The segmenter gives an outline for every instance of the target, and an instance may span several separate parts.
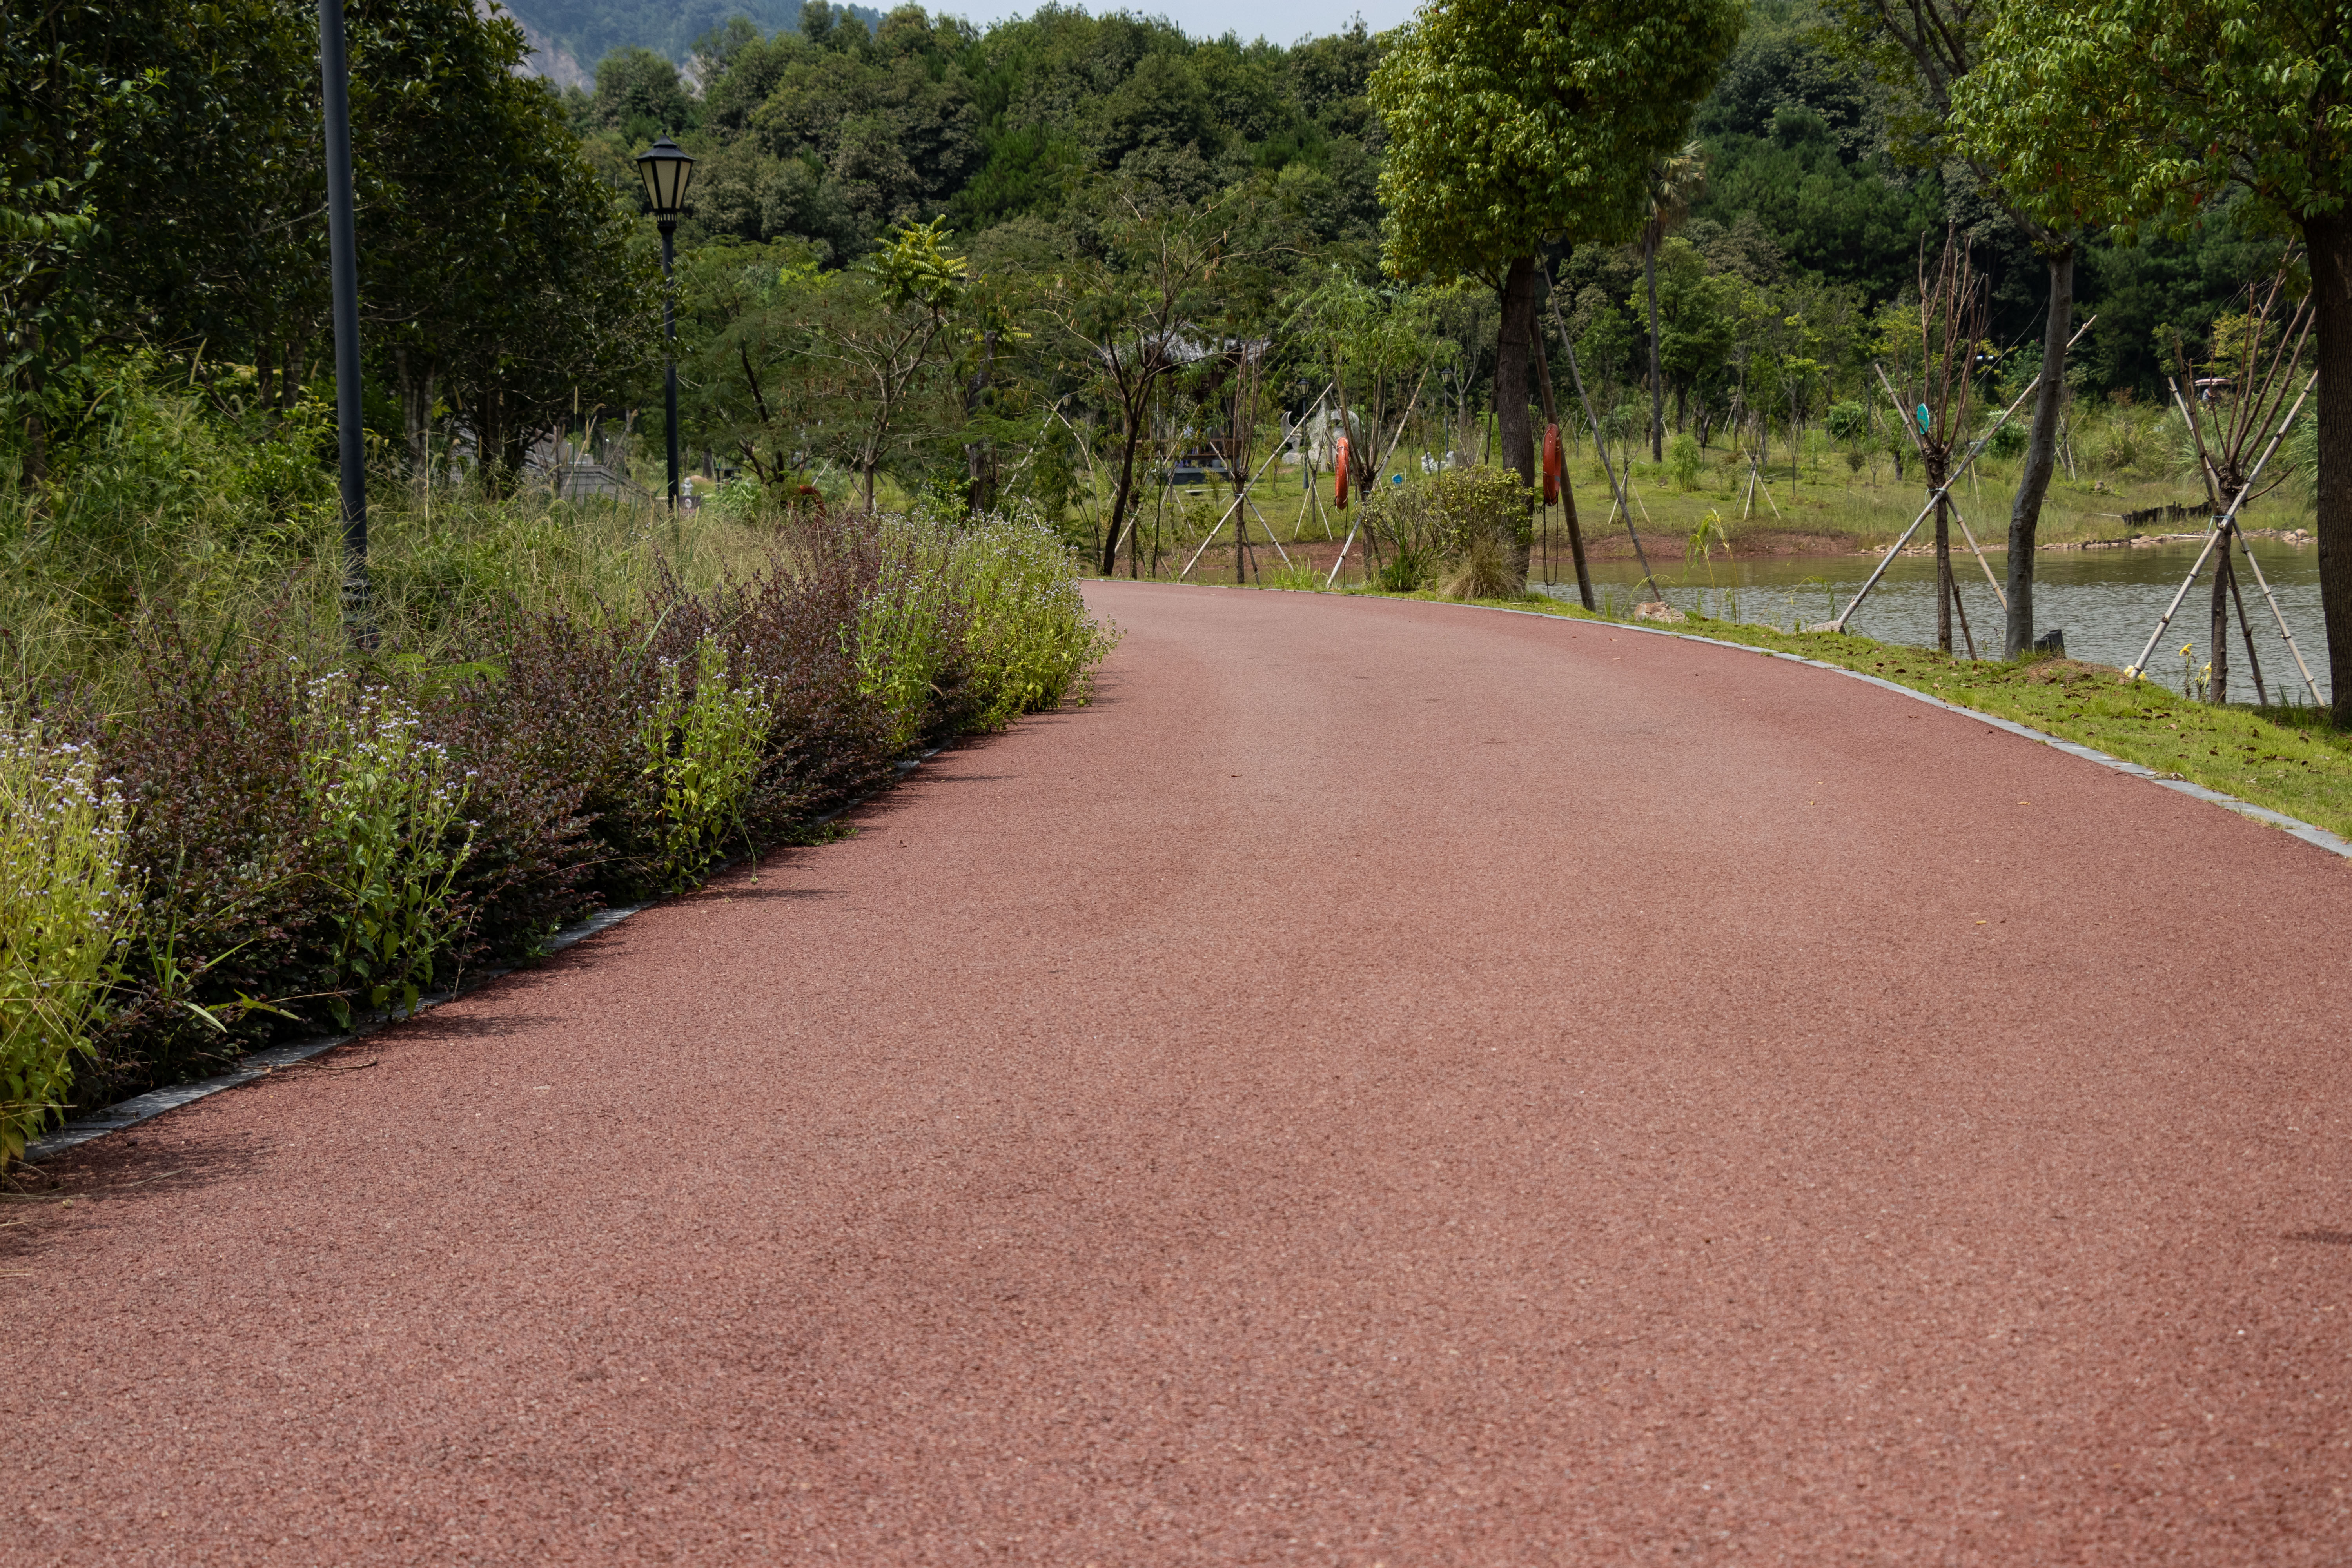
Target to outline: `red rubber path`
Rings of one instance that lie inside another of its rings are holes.
[[[9,1206],[0,1367],[0,1560],[9,1563],[1235,1563],[2339,1564],[2352,1560],[2352,1186],[2347,1186],[2352,868],[2275,831],[1881,690],[1789,662],[1610,628],[1438,605],[1107,584],[1088,595],[1128,630],[1095,705],[941,755],[860,817],[861,834],[674,904],[333,1058],[209,1100],[56,1162],[78,1203]]]

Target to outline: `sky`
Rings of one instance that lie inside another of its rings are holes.
[[[1230,30],[1246,41],[1258,37],[1286,47],[1307,37],[1343,31],[1360,15],[1370,31],[1379,32],[1403,23],[1415,8],[1412,0],[1297,0],[1272,5],[1260,0],[1079,0],[1076,6],[1097,15],[1123,9],[1148,16],[1164,16],[1192,37],[1215,37]],[[1037,0],[940,0],[928,7],[935,14],[956,15],[981,25],[1034,11]],[[884,0],[868,0],[887,11]]]

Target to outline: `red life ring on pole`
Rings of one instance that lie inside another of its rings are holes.
[[[1336,444],[1333,500],[1336,509],[1344,510],[1348,503],[1351,454],[1350,443],[1347,437],[1341,437]]]
[[[1564,457],[1559,427],[1555,422],[1547,426],[1543,440],[1542,473],[1543,477],[1542,493],[1544,505],[1549,506],[1558,503],[1561,480],[1564,477]]]

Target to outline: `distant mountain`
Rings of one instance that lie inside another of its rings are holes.
[[[723,26],[731,16],[747,16],[767,32],[796,31],[800,0],[505,0],[508,8],[525,29],[539,55],[534,60],[541,73],[565,86],[593,76],[595,63],[614,48],[641,45],[674,61],[684,61],[696,39]],[[882,21],[883,13],[867,5],[836,5],[835,10],[856,16],[871,29]]]

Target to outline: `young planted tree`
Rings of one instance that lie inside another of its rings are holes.
[[[1187,363],[1187,329],[1213,310],[1209,287],[1226,254],[1225,234],[1215,211],[1176,206],[1148,210],[1130,195],[1119,198],[1123,212],[1101,232],[1101,253],[1065,278],[1048,309],[1068,352],[1068,363],[1119,423],[1120,458],[1112,502],[1100,542],[1100,570],[1105,576],[1115,572],[1118,546],[1141,500],[1136,482],[1136,456],[1149,431],[1153,396],[1162,381]]]
[[[2248,196],[2238,216],[2254,225],[2300,234],[2307,249],[2315,309],[2318,392],[2316,503],[2321,584],[2336,723],[2352,726],[2352,60],[2345,7],[2328,0],[2057,0],[2004,9],[1987,36],[1984,63],[1953,97],[1962,143],[1999,169],[2007,189],[2040,191],[2076,223],[2112,222],[2125,239],[2147,228],[2185,233],[2198,226],[2214,200],[2233,190]]]
[[[859,267],[856,298],[843,301],[848,307],[829,318],[816,334],[810,357],[831,365],[856,391],[863,412],[853,451],[866,511],[875,510],[877,473],[887,443],[934,356],[934,351],[967,284],[966,258],[946,255],[944,218],[904,226]]]
[[[1897,414],[1912,426],[1911,437],[1921,458],[1926,483],[1934,499],[1937,647],[1948,655],[1952,651],[1953,612],[1961,605],[1951,565],[1949,526],[1951,503],[1944,490],[1969,441],[1976,359],[1983,343],[1987,317],[1983,282],[1974,271],[1965,245],[1949,236],[1934,272],[1921,265],[1916,321],[1907,321],[1886,345],[1902,397]],[[1975,652],[1961,608],[1963,634]]]
[[[1456,350],[1436,330],[1436,309],[1452,290],[1372,289],[1336,267],[1313,291],[1299,300],[1294,317],[1303,350],[1301,368],[1312,378],[1330,384],[1349,439],[1349,488],[1360,496],[1371,494],[1385,458],[1394,450],[1422,401],[1431,374],[1442,373]]]
[[[1888,127],[1896,147],[1913,162],[1934,164],[1957,154],[1968,161],[1981,190],[2012,218],[2046,263],[2049,285],[2041,379],[2010,524],[2004,656],[2012,658],[2032,647],[2035,637],[2032,591],[2040,512],[2055,464],[2060,418],[2065,397],[2064,367],[2073,330],[2074,269],[2086,218],[2073,177],[2017,179],[1980,140],[1951,134],[1957,109],[1965,97],[1981,98],[1986,67],[2000,68],[2002,47],[1990,34],[2002,8],[1998,0],[1828,0],[1844,47],[1898,90],[1898,104]]]
[[[1652,399],[1651,441],[1653,462],[1663,461],[1663,401],[1657,273],[1657,256],[1668,233],[1685,220],[1705,184],[1705,149],[1696,141],[1686,143],[1680,153],[1654,165],[1650,186],[1650,210],[1641,233],[1648,323],[1649,374]]]
[[[1653,168],[1682,147],[1693,106],[1711,87],[1746,18],[1740,0],[1663,0],[1642,7],[1579,0],[1437,0],[1402,29],[1372,75],[1370,91],[1391,138],[1379,184],[1388,219],[1384,266],[1404,280],[1477,279],[1496,289],[1501,300],[1495,380],[1499,458],[1537,493],[1528,373],[1538,250],[1551,241],[1621,243],[1634,237],[1649,215]],[[1517,577],[1525,576],[1528,545],[1524,521],[1506,543]]]

